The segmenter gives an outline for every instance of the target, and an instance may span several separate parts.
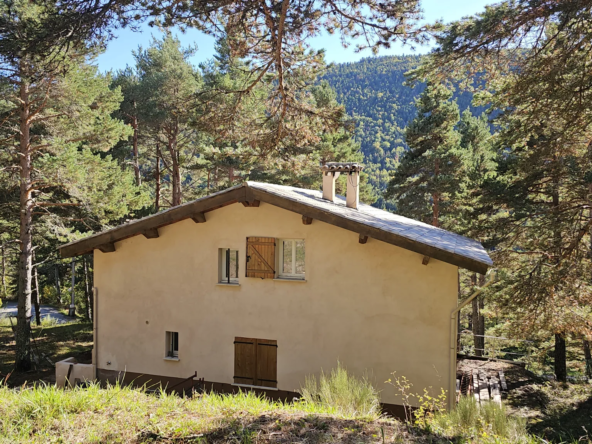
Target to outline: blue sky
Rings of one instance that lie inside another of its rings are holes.
[[[127,65],[133,65],[132,51],[141,46],[145,47],[149,46],[152,36],[158,37],[162,34],[155,28],[151,28],[147,25],[142,27],[142,31],[134,32],[128,29],[123,29],[116,32],[117,38],[109,42],[106,52],[99,56],[98,61],[99,68],[103,71],[123,69]],[[483,11],[486,5],[493,4],[497,1],[487,0],[422,0],[422,6],[426,21],[430,22],[440,19],[448,22]],[[355,52],[354,45],[343,49],[338,36],[324,34],[311,40],[311,46],[317,49],[325,48],[327,62],[339,63],[355,61],[372,55],[370,51]],[[211,58],[214,52],[214,39],[196,30],[190,30],[185,33],[175,32],[184,46],[197,44],[198,50],[191,60],[195,65]],[[415,53],[425,53],[429,51],[430,47],[419,47],[414,53],[407,47],[403,47],[399,45],[386,50],[382,50],[378,55],[397,55]]]

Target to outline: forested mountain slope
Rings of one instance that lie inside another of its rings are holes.
[[[361,145],[361,149],[365,157],[366,170],[372,185],[381,190],[385,189],[389,176],[389,171],[396,167],[400,155],[407,147],[404,140],[404,128],[416,115],[414,100],[424,90],[424,84],[412,88],[404,84],[406,72],[418,66],[422,56],[384,56],[363,59],[357,62],[334,65],[324,77],[337,92],[338,101],[345,105],[347,113],[356,119],[356,139]],[[454,96],[459,106],[461,112],[471,105],[472,95],[468,93],[459,94],[457,91]],[[471,107],[472,111],[478,114],[483,111],[479,108],[475,109]]]

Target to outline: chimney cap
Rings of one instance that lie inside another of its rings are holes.
[[[359,172],[363,170],[363,166],[356,162],[328,162],[321,166],[322,171],[327,172]]]

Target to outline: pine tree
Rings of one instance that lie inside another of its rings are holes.
[[[145,96],[141,106],[140,114],[147,126],[154,144],[159,147],[158,157],[162,160],[163,165],[171,179],[171,189],[170,206],[176,206],[182,203],[184,197],[191,197],[190,193],[183,193],[183,181],[193,182],[196,178],[187,176],[187,171],[195,162],[202,148],[199,141],[200,133],[195,129],[196,109],[194,98],[201,85],[201,75],[187,60],[194,53],[194,48],[182,49],[179,40],[168,33],[160,40],[154,40],[148,49],[138,51],[135,55],[140,82],[139,87]]]
[[[453,94],[445,85],[428,82],[427,87],[416,102],[417,116],[405,130],[406,141],[410,149],[404,153],[400,160],[400,164],[390,180],[385,195],[385,199],[394,199],[399,214],[430,223],[435,226],[445,225],[445,218],[451,211],[452,196],[458,189],[458,172],[461,162],[458,150],[459,136],[454,127],[460,118],[457,104],[450,100]]]
[[[512,322],[513,334],[524,335],[544,332],[555,339],[555,372],[558,379],[566,379],[566,339],[571,335],[588,338],[592,336],[591,319],[585,307],[590,303],[591,295],[589,190],[591,181],[589,177],[589,141],[592,137],[589,64],[591,27],[587,25],[591,9],[589,2],[512,0],[503,2],[474,17],[469,17],[443,28],[438,36],[438,47],[423,69],[433,76],[458,78],[480,90],[481,103],[502,111],[495,120],[500,129],[496,144],[498,152],[497,178],[484,183],[483,213],[489,216],[490,243],[496,246],[495,260],[503,269],[498,296]]]
[[[456,212],[450,218],[449,225],[454,226],[455,231],[483,241],[486,235],[482,225],[483,218],[478,205],[483,184],[487,180],[495,176],[495,166],[492,139],[488,122],[485,116],[475,117],[468,108],[462,113],[460,121],[457,126],[457,130],[460,136],[460,147],[459,151],[463,167],[457,170],[459,188],[454,195]],[[485,306],[485,296],[481,295],[472,300],[472,328],[474,340],[475,355],[482,356],[485,349],[485,318],[483,313]],[[477,277],[473,272],[470,276],[470,284],[472,288],[484,284],[484,276]]]
[[[133,68],[128,67],[117,73],[112,83],[112,88],[120,88],[123,95],[123,101],[114,116],[130,125],[133,131],[130,139],[122,140],[112,152],[121,152],[122,161],[126,161],[129,157],[129,151],[131,151],[131,160],[137,185],[140,186],[142,182],[142,176],[140,168],[140,147],[139,149],[141,135],[140,130],[142,126],[139,106],[143,103],[145,91],[141,88],[139,76]],[[129,146],[131,141],[131,150]]]
[[[51,63],[25,51],[7,57],[3,54],[0,84],[10,86],[2,89],[2,132],[6,148],[2,153],[2,160],[11,180],[18,185],[19,242],[20,248],[18,272],[18,304],[16,338],[16,367],[18,371],[30,369],[29,342],[30,330],[33,242],[35,227],[40,218],[59,226],[62,215],[70,208],[80,207],[83,212],[91,205],[97,210],[95,223],[123,216],[137,197],[124,178],[113,188],[113,177],[100,177],[110,159],[103,159],[94,152],[107,149],[127,134],[127,128],[120,122],[111,119],[110,115],[117,107],[121,98],[118,92],[109,90],[109,79],[97,74],[96,68],[86,64],[85,59],[91,55],[84,45],[76,45],[66,51],[56,48]],[[16,2],[9,11],[0,10],[6,16],[21,18],[19,31],[25,40],[39,30],[40,20],[51,6]],[[115,202],[108,202],[101,191],[119,193]],[[121,170],[117,167],[117,173],[122,176]]]

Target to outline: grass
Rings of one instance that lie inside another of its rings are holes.
[[[321,372],[318,383],[315,376],[306,377],[304,386],[301,390],[302,398],[309,403],[334,408],[341,414],[348,416],[353,416],[372,418],[377,418],[380,413],[380,401],[378,392],[366,377],[360,379],[354,377],[338,362],[338,366],[328,374]]]
[[[82,442],[129,443],[152,442],[251,443],[282,442],[327,443],[497,443],[590,442],[592,427],[592,386],[587,384],[528,384],[513,390],[503,408],[488,403],[479,408],[470,399],[463,399],[454,412],[433,414],[424,422],[411,425],[378,416],[378,394],[367,379],[353,379],[341,365],[329,373],[322,373],[318,379],[309,378],[302,390],[304,400],[294,403],[273,402],[248,393],[233,395],[206,394],[190,398],[181,398],[164,393],[152,394],[144,390],[118,386],[102,388],[96,385],[64,391],[42,382],[31,385],[30,381],[51,380],[55,368],[43,360],[35,371],[11,375],[5,384],[0,386],[0,443],[37,442]],[[86,323],[56,324],[50,320],[32,328],[36,347],[54,362],[70,356],[89,362],[92,345],[92,326]],[[14,341],[8,320],[0,320],[0,381],[4,378],[14,367]]]
[[[0,388],[0,443],[44,443],[48,442],[79,443],[138,443],[151,442],[184,443],[269,443],[273,442],[330,443],[497,443],[534,443],[539,441],[525,433],[524,429],[496,408],[477,409],[473,404],[462,405],[458,411],[434,417],[431,424],[421,427],[407,425],[395,419],[345,414],[342,409],[319,402],[303,401],[288,403],[271,401],[249,392],[243,392],[233,395],[205,394],[184,398],[162,392],[149,393],[145,390],[116,385],[101,389],[97,384],[71,390],[62,390],[46,383],[20,389]],[[462,430],[453,430],[460,425]]]
[[[289,437],[290,441],[311,440],[315,442],[375,442],[383,427],[390,439],[403,433],[400,423],[385,420],[369,421],[341,414],[335,408],[307,402],[287,403],[269,401],[250,392],[233,395],[205,394],[189,398],[182,398],[162,392],[155,395],[140,389],[118,386],[113,386],[102,389],[97,385],[65,391],[50,385],[42,384],[20,390],[0,386],[0,442],[105,442],[235,442],[239,443],[276,441],[276,437]]]
[[[472,396],[462,396],[459,401],[454,411],[437,413],[425,422],[424,429],[428,432],[460,441],[473,439],[478,436],[482,442],[500,442],[523,443],[527,444],[540,442],[540,440],[528,433],[526,420],[522,418],[509,416],[504,406],[491,402],[478,404]]]

